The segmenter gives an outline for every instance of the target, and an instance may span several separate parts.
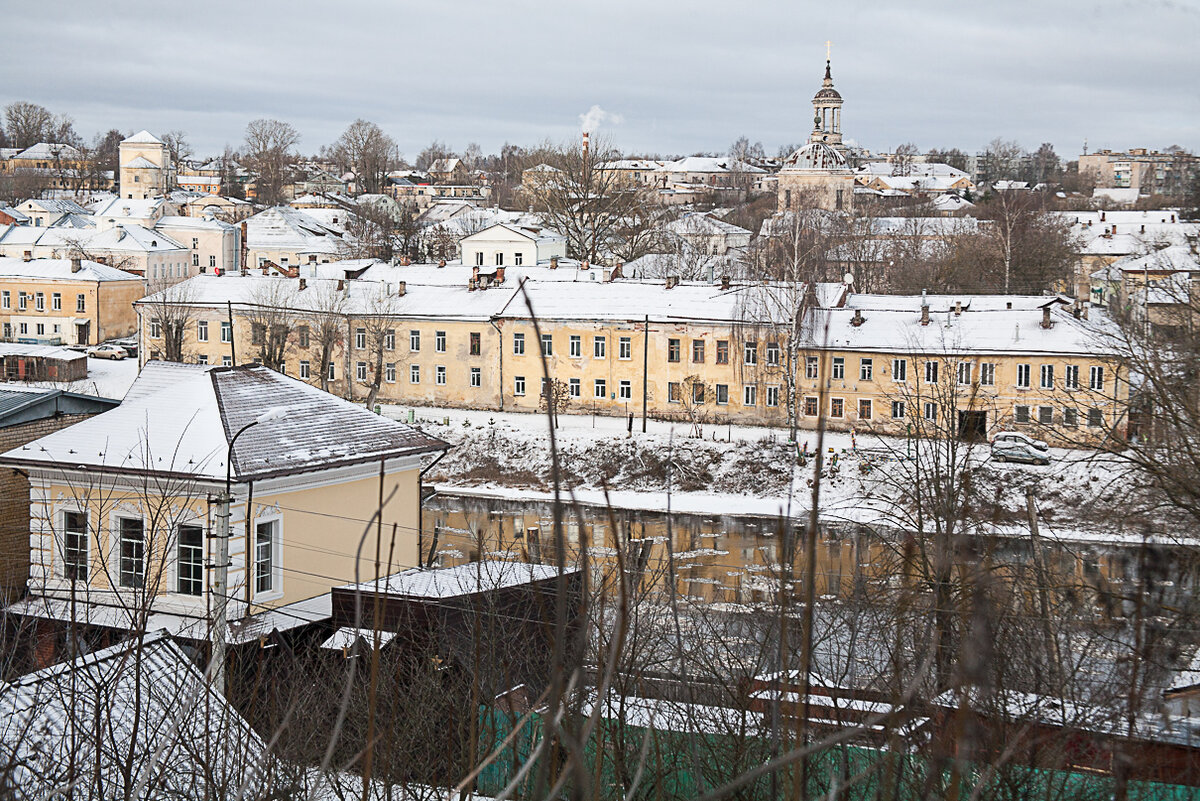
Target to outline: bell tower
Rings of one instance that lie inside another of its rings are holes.
[[[827,58],[824,78],[821,87],[813,98],[814,116],[814,126],[809,141],[825,143],[839,150],[843,150],[841,115],[843,99],[834,87],[831,75],[831,42],[827,41]]]

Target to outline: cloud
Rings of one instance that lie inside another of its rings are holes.
[[[599,106],[594,104],[586,113],[579,115],[582,132],[595,132],[601,124],[606,122],[615,125],[623,122],[623,118],[621,115],[608,112]]]

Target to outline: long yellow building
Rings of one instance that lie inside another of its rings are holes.
[[[504,281],[504,275],[455,279],[453,267],[435,274],[440,284],[397,280],[410,269],[414,278],[430,280],[429,268],[391,268],[386,281],[201,276],[183,284],[185,298],[171,308],[187,310],[183,359],[211,364],[266,361],[281,353],[280,370],[354,400],[367,399],[378,372],[378,402],[520,411],[541,410],[546,370],[560,411],[675,418],[682,420],[814,427],[820,415],[831,428],[888,433],[931,431],[987,436],[998,430],[1029,428],[1063,441],[1090,440],[1122,430],[1129,392],[1117,350],[1105,342],[1115,332],[1107,318],[1058,297],[1038,296],[892,296],[855,294],[839,283],[801,287],[771,284],[729,285],[608,280],[546,280],[545,274]],[[150,359],[163,345],[157,317],[174,314],[154,295],[138,303],[144,355]],[[333,309],[338,321],[329,359],[322,359],[318,330],[327,327]],[[271,352],[267,327],[282,335],[285,345]],[[271,305],[288,307],[286,315],[263,312]]]

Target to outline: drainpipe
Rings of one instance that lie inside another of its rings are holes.
[[[101,338],[101,318],[100,314],[101,308],[100,290],[101,286],[101,282],[97,279],[96,286],[96,310],[95,312],[97,325],[96,329],[97,344],[104,342]]]
[[[498,389],[499,411],[504,411],[504,403],[503,399],[504,395],[503,360],[503,340],[501,328],[497,324],[494,318],[488,321],[497,332],[498,336],[498,357],[499,379]]]
[[[645,318],[643,360],[643,399],[642,432],[646,433],[647,427],[648,379],[648,351],[649,335],[650,331],[648,314]]]

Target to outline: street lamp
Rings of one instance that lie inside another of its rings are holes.
[[[232,452],[237,439],[251,427],[283,418],[288,413],[284,407],[273,407],[239,429],[228,442],[226,459],[227,471],[224,492],[219,496],[217,513],[218,531],[216,535],[218,550],[212,592],[217,599],[212,637],[212,682],[220,695],[225,695],[225,679],[227,611],[230,522]],[[246,581],[250,580],[249,569],[250,543],[246,545]]]

